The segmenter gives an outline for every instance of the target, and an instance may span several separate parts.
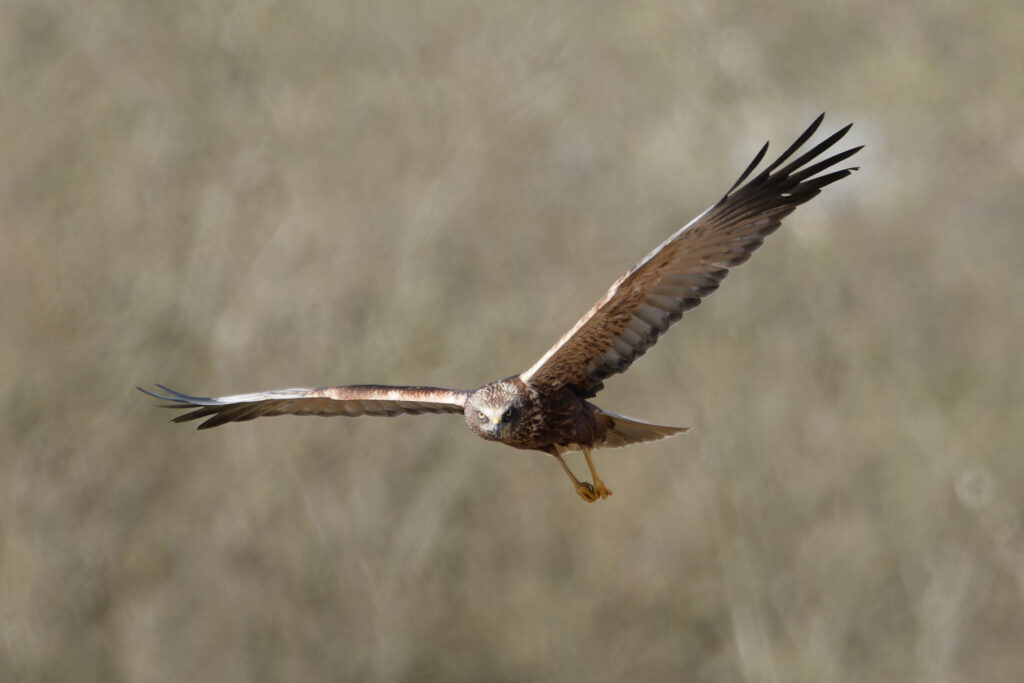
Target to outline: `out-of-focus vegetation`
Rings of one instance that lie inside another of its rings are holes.
[[[1024,624],[1024,276],[1024,6],[1019,2],[664,2],[620,3],[160,2],[11,0],[0,9],[0,680],[18,681],[345,680],[1020,681]],[[157,382],[204,395],[330,383],[418,383],[470,387],[526,369],[629,265],[724,192],[766,138],[781,150],[823,109],[828,131],[852,120],[861,171],[797,212],[753,259],[597,400],[602,407],[695,430],[665,443],[597,453],[598,467],[616,496],[592,506],[580,502],[552,460],[476,440],[457,417],[263,420],[202,433],[174,425],[133,387]]]

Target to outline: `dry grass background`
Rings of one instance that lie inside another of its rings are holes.
[[[1018,2],[743,3],[736,0],[626,3],[160,2],[9,0],[0,5],[0,402],[0,679],[16,681],[337,680],[1020,681],[1024,624],[1024,362],[1024,239],[1024,5]],[[205,395],[327,383],[428,383],[469,387],[525,369],[635,260],[721,194],[765,139],[786,145],[823,109],[828,131],[852,120],[862,170],[795,214],[762,251],[598,400],[605,408],[696,429],[665,443],[597,455],[614,498],[585,506],[550,459],[478,441],[457,418],[268,420],[201,433],[173,425],[132,387],[157,381]]]

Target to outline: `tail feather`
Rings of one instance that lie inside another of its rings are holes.
[[[599,415],[607,419],[607,429],[604,441],[594,445],[600,448],[616,448],[631,444],[658,440],[689,431],[690,427],[679,427],[660,425],[637,420],[599,409]]]

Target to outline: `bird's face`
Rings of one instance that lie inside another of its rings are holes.
[[[484,439],[502,441],[510,437],[518,419],[522,415],[521,403],[510,389],[497,383],[482,388],[470,396],[466,404],[464,415],[467,423],[473,431]]]
[[[494,440],[501,440],[506,437],[514,419],[515,407],[510,404],[486,404],[482,403],[476,406],[467,405],[465,413],[466,418],[473,430],[485,439]]]

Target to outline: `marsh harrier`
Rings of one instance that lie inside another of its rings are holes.
[[[471,430],[484,439],[548,453],[558,461],[583,499],[592,502],[612,494],[596,473],[590,451],[595,448],[612,448],[674,436],[689,429],[648,423],[605,411],[590,402],[610,376],[625,371],[687,312],[716,290],[731,268],[743,263],[797,206],[817,195],[822,188],[850,174],[856,167],[827,171],[858,152],[859,146],[822,158],[848,131],[848,125],[790,161],[820,126],[822,114],[781,156],[744,184],[767,153],[767,143],[723,198],[663,242],[611,286],[604,296],[528,370],[470,391],[418,386],[355,385],[288,389],[210,398],[185,395],[157,384],[164,394],[141,390],[188,412],[173,419],[174,423],[202,419],[201,429],[268,416],[287,415],[343,416],[462,413]],[[594,483],[581,482],[563,461],[563,452],[582,450]]]

